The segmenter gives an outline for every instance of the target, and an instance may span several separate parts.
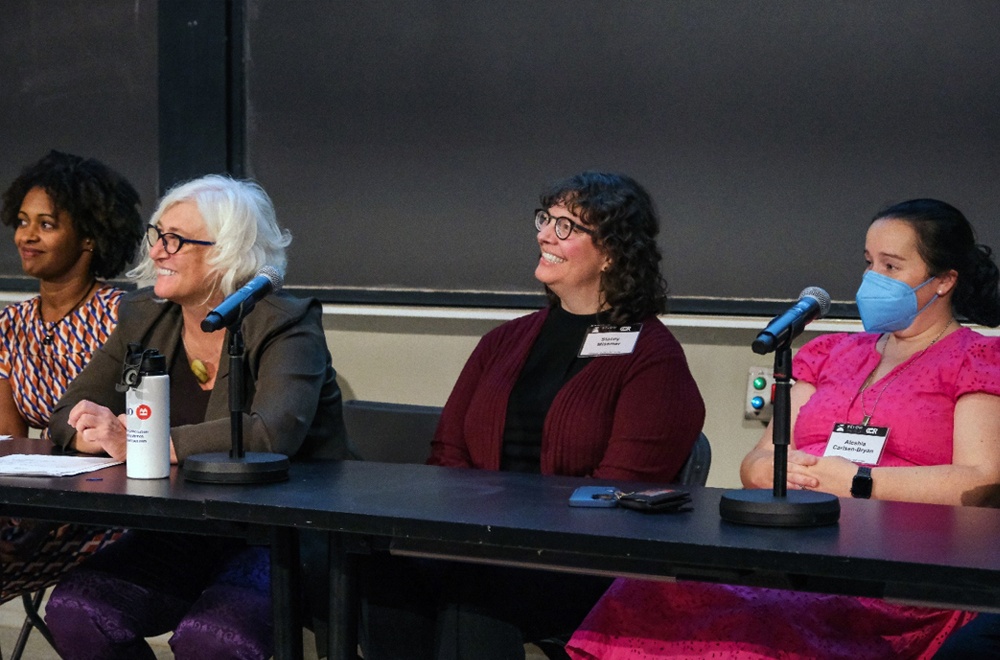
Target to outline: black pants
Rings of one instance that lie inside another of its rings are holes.
[[[362,599],[360,640],[365,660],[524,660],[524,644],[551,637],[571,634],[610,585],[613,579],[539,570],[393,557],[385,553],[377,553],[362,559],[359,579]]]
[[[981,613],[973,620],[950,635],[944,644],[934,656],[933,660],[981,660],[1000,658],[1000,615]]]

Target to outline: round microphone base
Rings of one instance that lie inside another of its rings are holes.
[[[723,520],[737,524],[773,527],[802,527],[828,525],[837,523],[840,515],[840,501],[835,495],[813,491],[791,491],[782,497],[776,497],[770,489],[749,489],[729,491],[723,494],[720,503],[720,514]]]
[[[233,458],[226,452],[195,454],[185,460],[182,470],[185,481],[202,483],[227,484],[251,484],[279,482],[287,480],[290,463],[288,457],[280,454],[269,453],[249,452],[242,458]]]

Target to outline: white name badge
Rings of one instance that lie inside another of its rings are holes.
[[[580,350],[578,357],[593,357],[631,354],[634,350],[641,328],[642,324],[616,326],[598,325],[590,326]]]
[[[890,428],[842,423],[836,423],[830,436],[823,456],[839,456],[861,465],[877,465],[885,445]]]

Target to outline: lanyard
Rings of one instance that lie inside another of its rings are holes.
[[[939,340],[953,323],[955,319],[951,319],[942,331],[932,341],[929,345],[912,358],[882,387],[877,396],[870,412],[867,411],[865,400],[865,393],[869,389],[868,384],[881,362],[881,359],[872,370],[862,386],[860,393],[863,416],[862,426],[868,426],[870,420],[873,415],[882,396],[888,387],[897,379],[931,347]]]

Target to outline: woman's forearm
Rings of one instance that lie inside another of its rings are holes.
[[[939,465],[935,466],[895,467],[877,467],[872,470],[873,488],[872,497],[877,499],[953,505],[985,506],[996,502],[1000,489],[997,477],[977,467],[957,465]]]
[[[0,433],[18,437],[22,437],[27,436],[28,430],[27,424],[18,410],[13,398],[13,391],[8,379],[4,378],[0,378]]]
[[[767,488],[773,486],[773,450],[758,448],[754,449],[745,456],[741,464],[740,475],[744,488]]]

